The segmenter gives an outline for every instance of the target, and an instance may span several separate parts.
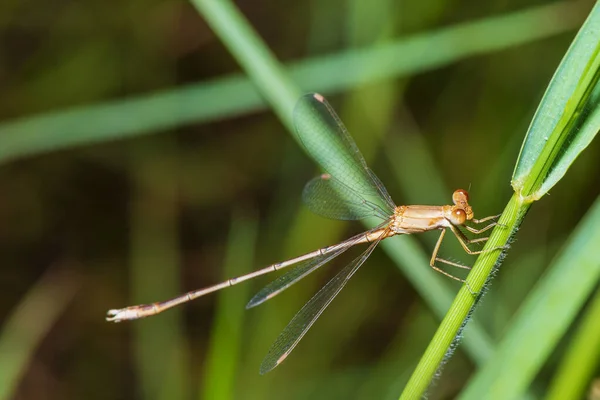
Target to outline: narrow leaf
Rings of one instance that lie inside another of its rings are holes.
[[[541,198],[545,194],[561,179],[579,154],[587,147],[600,128],[599,88],[598,81],[600,77],[600,4],[596,5],[574,40],[552,79],[532,122],[522,147],[512,180],[512,186],[517,193],[531,201]]]

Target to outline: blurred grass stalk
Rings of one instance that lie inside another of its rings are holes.
[[[600,5],[596,4],[558,68],[538,109],[526,136],[513,176],[512,184],[515,191],[499,222],[505,226],[495,228],[485,248],[490,250],[508,245],[520,226],[531,204],[549,191],[564,175],[569,167],[593,139],[600,128],[599,88],[600,63]],[[599,212],[596,205],[580,225],[579,234],[574,234],[571,244],[538,287],[529,297],[491,360],[475,375],[461,399],[512,399],[521,396],[549,355],[550,351],[570,324],[600,277],[600,258],[594,248],[600,241],[597,218]],[[497,250],[480,255],[467,279],[471,288],[481,294],[475,298],[466,287],[462,288],[432,340],[403,393],[401,399],[421,398],[440,367],[452,352],[461,335],[463,329],[494,272],[500,265],[504,255]]]
[[[198,391],[200,399],[217,399],[224,400],[237,398],[239,392],[235,390],[239,386],[235,383],[240,361],[240,350],[242,342],[245,307],[250,291],[250,286],[242,284],[243,288],[235,291],[223,291],[218,294],[217,304],[203,376]],[[223,280],[248,273],[252,270],[257,236],[257,219],[253,216],[245,216],[238,211],[233,213],[223,272]],[[248,390],[243,391],[248,395]]]
[[[445,186],[433,156],[410,113],[404,106],[403,95],[410,78],[401,81],[390,79],[361,85],[346,96],[342,119],[356,129],[353,135],[358,142],[360,134],[369,136],[369,140],[363,140],[360,147],[366,159],[384,142],[384,135],[388,133],[383,150],[388,157],[395,179],[403,189],[402,204],[436,204],[442,199],[447,199],[450,192]],[[430,307],[439,307],[433,311],[438,317],[444,315],[454,295],[453,286],[445,278],[421,266],[428,266],[429,259],[412,238],[397,237],[381,243],[388,255],[399,265],[405,266],[401,269]],[[352,29],[348,36],[355,46],[382,47],[396,36],[394,24],[398,20],[394,1],[386,1],[374,8],[371,2],[363,0],[354,0],[349,3],[349,25]],[[493,352],[492,340],[478,321],[472,321],[470,330],[466,333],[465,350],[476,364],[482,365]],[[366,61],[357,66],[353,64],[350,68],[359,68],[367,77],[374,70],[381,70],[381,60],[374,57],[369,65]],[[426,236],[422,239],[433,248],[436,237]],[[363,21],[378,21],[377,27],[370,26]],[[468,46],[474,42],[460,41]],[[407,171],[418,171],[421,173],[407,173]],[[402,117],[395,117],[399,112]],[[397,127],[400,120],[402,127]],[[397,335],[404,335],[400,330]]]
[[[75,271],[67,266],[57,266],[49,269],[28,292],[4,322],[0,334],[0,399],[5,400],[14,398],[16,390],[39,345],[46,336],[75,295],[81,283]]]
[[[166,299],[182,291],[179,284],[181,263],[178,242],[177,189],[173,175],[177,173],[176,158],[176,145],[172,137],[166,136],[136,143],[132,150],[131,176],[134,182],[131,206],[131,275],[130,279],[132,296],[131,304],[140,304],[147,303],[149,299]],[[184,334],[182,309],[175,309],[158,317],[140,320],[131,325],[135,335],[134,342],[137,377],[146,399],[157,399],[188,398],[191,385],[188,343]]]
[[[253,70],[257,77],[266,67],[275,74],[271,79],[265,75],[260,82],[238,74],[172,90],[152,93],[139,97],[25,117],[0,124],[0,164],[19,158],[74,146],[128,138],[191,123],[204,123],[262,109],[269,101],[289,127],[290,115],[286,115],[292,108],[298,95],[275,81],[284,82],[288,80],[278,67],[271,64],[271,54],[257,49],[255,54],[244,56],[244,49],[236,49],[237,39],[226,44],[238,52],[240,59],[249,71]],[[367,83],[425,71],[447,65],[472,56],[494,52],[553,36],[575,28],[580,22],[579,14],[580,2],[557,3],[423,33],[371,47],[351,50],[292,63],[286,67],[290,77],[304,89],[316,89],[323,94],[331,94]],[[218,28],[221,18],[230,21],[231,16],[215,12],[211,23]],[[202,11],[211,9],[211,2],[198,0],[193,3]],[[227,33],[223,30],[219,33],[226,42]],[[241,30],[240,35],[249,34]]]
[[[580,399],[584,397],[587,386],[591,381],[600,363],[600,290],[596,290],[594,297],[577,331],[572,339],[571,343],[554,377],[550,388],[547,394],[546,400]],[[600,225],[600,220],[597,219],[595,224]],[[597,202],[600,204],[600,198]]]

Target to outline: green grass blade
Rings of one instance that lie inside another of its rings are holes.
[[[237,291],[219,293],[215,317],[204,372],[204,378],[200,386],[201,399],[234,399],[240,394],[236,392],[236,374],[239,367],[240,353],[243,334],[243,322],[245,314],[245,305],[249,297],[251,287],[245,286]],[[257,232],[257,222],[255,218],[243,217],[239,212],[234,214],[230,231],[223,275],[224,279],[242,275],[252,270]]]
[[[597,370],[600,359],[600,290],[596,290],[595,296],[584,317],[577,332],[573,338],[570,346],[552,381],[546,400],[551,400],[574,399],[584,398],[587,386]]]
[[[228,0],[221,1],[207,0],[192,0],[192,3],[201,14],[205,16],[207,22],[250,77],[272,108],[289,130],[293,130],[292,121],[292,111],[301,92],[289,77],[282,66],[237,9],[234,3]]]
[[[600,255],[597,250],[600,239],[600,199],[599,197],[573,234],[567,246],[556,260],[520,309],[491,361],[476,374],[460,398],[464,400],[487,398],[488,399],[513,399],[523,394],[579,311],[600,279]]]
[[[426,391],[439,369],[452,354],[462,335],[462,331],[481,296],[475,296],[470,292],[482,293],[487,282],[494,269],[498,267],[502,259],[500,250],[495,250],[479,255],[467,279],[469,287],[463,285],[445,316],[401,395],[400,399],[419,399]],[[513,195],[506,207],[499,222],[504,227],[497,227],[492,233],[484,249],[492,249],[505,246],[510,242],[510,238],[516,233],[529,207],[529,203],[523,203],[519,196]]]
[[[268,101],[288,99],[288,103],[279,105],[281,114],[291,110],[297,97],[287,95],[281,84],[274,86],[265,74],[258,88],[251,80],[236,74],[204,83],[96,105],[42,114],[0,124],[0,162],[7,162],[18,158],[81,145],[129,138],[194,122],[208,122],[262,109],[268,104],[261,96],[262,90],[269,90],[273,97]],[[454,26],[401,39],[374,47],[350,50],[290,64],[287,68],[292,79],[304,88],[314,88],[323,93],[332,93],[377,80],[405,75],[441,67],[469,57],[498,51],[556,35],[572,29],[580,23],[577,14],[578,5],[564,2]],[[248,68],[259,69],[264,55],[249,59]],[[209,10],[210,2],[196,1],[197,8]],[[281,77],[280,69],[267,64],[266,68]],[[373,60],[377,61],[378,68],[369,67],[362,69],[358,66],[373,65]],[[215,15],[216,21],[224,16]],[[243,36],[245,32],[238,32],[237,36]],[[226,37],[237,37],[230,33]],[[253,67],[251,61],[258,61]],[[221,30],[232,29],[225,26]],[[352,64],[355,68],[345,68]],[[237,45],[237,51],[243,50]]]
[[[598,83],[600,75],[600,4],[596,4],[585,23],[574,40],[552,79],[533,120],[525,140],[513,175],[512,184],[515,191],[524,197],[539,199],[559,181],[576,158],[589,144],[600,128],[600,87]]]

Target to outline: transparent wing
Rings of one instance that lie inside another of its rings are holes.
[[[377,227],[348,239],[332,247],[337,248],[333,251],[313,258],[300,263],[291,270],[270,283],[258,292],[249,302],[246,307],[248,309],[257,306],[274,297],[320,267],[327,263],[358,243],[364,240],[365,236],[377,231],[387,224],[387,222]]]
[[[322,288],[294,317],[282,332],[271,347],[260,368],[260,373],[265,374],[280,364],[291,352],[325,309],[330,304],[337,294],[341,291],[348,281],[370,255],[382,238],[386,237],[389,232],[387,229],[381,236],[368,247],[364,253],[363,253],[341,271]]]
[[[295,108],[293,117],[297,135],[309,154],[320,164],[323,169],[346,186],[359,193],[366,196],[373,196],[378,202],[394,209],[395,205],[382,183],[368,167],[362,155],[341,121],[329,103],[320,94],[306,94],[300,98]]]
[[[357,220],[372,216],[376,216],[386,220],[392,215],[394,211],[385,205],[381,206],[366,199],[355,191],[350,188],[328,174],[324,174],[315,178],[308,182],[303,191],[302,197],[304,202],[310,210],[319,215],[329,218],[341,220]]]

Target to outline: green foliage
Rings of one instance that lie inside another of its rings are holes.
[[[600,7],[596,6],[579,32],[558,68],[534,117],[524,142],[513,174],[512,183],[514,189],[520,196],[537,200],[545,194],[560,180],[577,157],[590,143],[600,128],[600,42],[597,35],[600,30]]]
[[[593,377],[600,358],[600,325],[600,291],[596,290],[593,300],[587,309],[583,319],[565,355],[553,380],[546,399],[551,400],[557,400],[569,398],[580,398],[584,397],[586,390],[586,386]]]

